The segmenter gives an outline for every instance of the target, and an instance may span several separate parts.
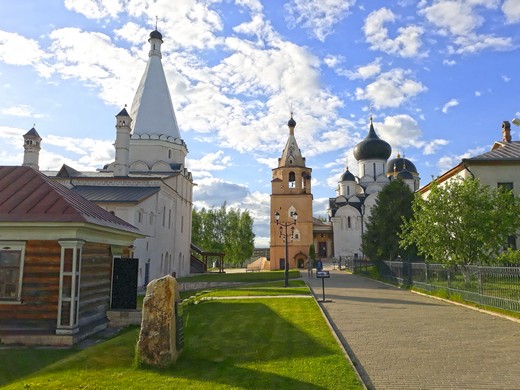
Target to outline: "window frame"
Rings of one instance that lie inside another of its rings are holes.
[[[0,304],[20,304],[21,300],[23,285],[23,278],[25,258],[26,241],[0,241],[0,252],[5,251],[10,251],[8,252],[16,251],[20,251],[19,266],[19,270],[16,295],[14,298],[11,298],[0,296]]]

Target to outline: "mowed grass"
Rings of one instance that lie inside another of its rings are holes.
[[[178,282],[244,282],[248,283],[255,282],[263,282],[280,280],[280,281],[284,280],[284,271],[263,271],[261,272],[251,272],[229,273],[205,273],[187,277],[179,278]],[[289,279],[300,278],[300,271],[296,270],[289,270]]]
[[[181,292],[181,298],[184,299],[195,294],[197,298],[222,297],[253,296],[279,296],[302,295],[306,295],[310,296],[311,292],[303,280],[290,280],[288,287],[284,287],[284,282],[282,281],[269,282],[256,284],[249,284],[241,286],[237,286],[232,288],[216,288],[201,290],[196,292],[192,291]]]
[[[255,298],[202,302],[184,308],[185,330],[185,348],[177,363],[169,369],[133,368],[134,352],[139,329],[130,329],[115,338],[64,358],[31,376],[9,384],[8,389],[217,389],[362,389],[361,385],[326,324],[314,299],[281,298],[277,299]],[[0,361],[5,362],[10,356],[0,349]],[[30,355],[32,350],[20,350]],[[24,360],[21,355],[16,360]]]

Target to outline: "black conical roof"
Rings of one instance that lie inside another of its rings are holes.
[[[377,135],[374,129],[373,124],[371,118],[369,132],[366,138],[358,144],[356,146],[353,153],[356,160],[379,159],[386,160],[390,157],[391,153],[391,146],[385,141],[380,139]]]

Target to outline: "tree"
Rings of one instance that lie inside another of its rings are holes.
[[[226,209],[225,203],[218,209],[212,208],[207,210],[203,208],[199,211],[194,207],[192,214],[192,242],[196,245],[207,251],[220,252],[224,252],[226,262],[236,264],[241,264],[251,256],[254,248],[253,220],[247,210],[242,212],[240,209]]]
[[[448,182],[444,187],[433,182],[427,200],[417,196],[412,206],[414,213],[413,218],[406,222],[400,235],[401,245],[405,247],[416,244],[419,252],[425,256],[427,261],[443,263],[450,265],[490,264],[502,250],[509,236],[515,235],[520,227],[520,203],[519,198],[514,196],[511,191],[505,191],[501,189],[492,189],[488,186],[481,185],[478,179],[461,179]]]
[[[400,253],[403,258],[408,258],[416,254],[413,247],[406,250],[399,250],[399,235],[403,221],[412,217],[412,204],[414,196],[412,192],[406,184],[400,180],[395,180],[383,188],[379,194],[375,205],[372,210],[370,220],[366,225],[365,231],[362,238],[362,244],[363,254],[372,260],[377,260],[394,259]]]

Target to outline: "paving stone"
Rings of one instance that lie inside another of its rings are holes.
[[[331,278],[325,280],[325,298],[332,302],[322,302],[322,281],[302,273],[328,317],[342,342],[354,361],[368,389],[510,389],[520,389],[520,323],[401,289],[366,278],[349,274],[344,271],[330,270]]]

